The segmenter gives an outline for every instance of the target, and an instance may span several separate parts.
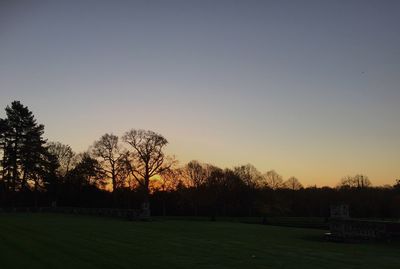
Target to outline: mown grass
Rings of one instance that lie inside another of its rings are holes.
[[[68,215],[46,214],[0,214],[0,268],[149,268],[316,268],[400,268],[400,244],[396,242],[384,243],[346,244],[323,241],[323,230],[306,229],[226,222],[163,220],[158,219],[151,222],[131,222],[113,219]]]
[[[328,224],[325,218],[319,217],[264,217],[266,218],[260,217],[216,217],[215,219],[218,221],[233,222],[253,224],[262,224],[280,226],[294,227],[303,228],[328,229]],[[199,217],[187,216],[169,216],[165,217],[155,217],[156,220],[173,220],[196,221],[210,221],[212,217],[197,216]]]

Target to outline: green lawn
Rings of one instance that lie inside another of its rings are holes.
[[[0,214],[0,268],[130,268],[292,268],[400,268],[400,243],[380,244],[348,244],[327,242],[323,241],[323,230],[305,229],[227,222],[185,221],[173,220],[146,222],[131,222],[113,219],[51,214]]]

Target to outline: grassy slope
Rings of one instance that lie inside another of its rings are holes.
[[[399,243],[383,244],[345,244],[326,242],[321,239],[323,231],[319,230],[291,228],[222,222],[171,221],[131,222],[109,219],[66,215],[22,214],[1,214],[0,219],[0,268],[144,268],[312,268],[400,268],[400,247]]]

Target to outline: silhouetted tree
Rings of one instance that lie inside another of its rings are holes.
[[[352,177],[350,176],[343,177],[339,185],[340,187],[355,188],[366,188],[371,186],[371,183],[367,176],[360,174],[358,174]]]
[[[68,192],[69,196],[67,200],[70,204],[81,205],[91,197],[85,197],[85,194],[89,195],[99,189],[104,189],[107,183],[102,169],[99,163],[96,159],[92,158],[89,153],[85,152],[85,153],[77,155],[79,160],[75,167],[68,172],[65,177],[65,182],[64,184],[65,192]]]
[[[263,179],[261,174],[254,166],[250,164],[245,164],[247,165],[243,165],[235,167],[234,168],[234,173],[241,178],[246,185],[251,188],[255,188],[262,185],[261,184]]]
[[[182,169],[174,169],[170,168],[172,169],[167,169],[163,171],[160,175],[160,178],[155,182],[159,183],[155,186],[155,189],[159,191],[161,193],[162,205],[162,215],[165,216],[167,215],[167,208],[166,197],[168,192],[172,192],[177,190],[179,184],[183,183],[180,179],[182,175]]]
[[[234,171],[230,169],[225,169],[224,172],[225,179],[224,190],[224,204],[221,212],[225,215],[232,213],[238,215],[242,215],[245,213],[252,213],[248,210],[248,206],[246,203],[252,199],[251,195],[254,190],[246,184],[238,174]]]
[[[119,144],[118,140],[118,136],[111,134],[104,134],[99,140],[95,142],[93,146],[92,151],[93,156],[100,159],[100,163],[105,175],[111,179],[112,191],[115,192],[116,188],[123,186],[125,177],[126,165],[127,152],[122,150]]]
[[[155,213],[166,215],[168,206],[168,213],[172,214],[212,216],[213,220],[218,215],[242,216],[246,214],[254,216],[264,216],[267,223],[269,216],[311,216],[324,217],[329,216],[329,206],[333,203],[346,203],[350,205],[352,217],[398,218],[400,214],[400,179],[392,186],[373,187],[366,175],[349,176],[342,179],[338,188],[324,187],[313,187],[303,188],[300,182],[293,176],[283,183],[282,177],[273,170],[261,175],[253,165],[245,165],[225,170],[209,164],[192,161],[179,169],[171,168],[173,161],[165,156],[163,151],[168,141],[157,133],[141,130],[131,130],[124,135],[123,140],[130,145],[131,152],[127,153],[118,144],[118,137],[108,133],[96,141],[91,149],[92,156],[88,153],[75,155],[70,147],[57,142],[45,143],[43,136],[44,126],[37,123],[31,111],[16,100],[6,108],[6,117],[0,120],[0,189],[2,206],[15,206],[48,205],[48,201],[57,201],[61,206],[106,207],[111,205],[127,208],[137,207],[141,202],[144,209],[148,209],[150,199]],[[110,180],[113,185],[113,193],[109,192],[106,187]],[[150,216],[150,210],[144,210],[144,216]]]
[[[144,217],[150,217],[149,187],[150,180],[153,176],[158,175],[169,169],[173,162],[168,161],[163,151],[168,142],[163,136],[152,131],[140,130],[130,130],[123,135],[123,140],[131,146],[133,150],[130,153],[130,160],[128,164],[130,168],[130,172],[134,179],[136,180],[143,190],[144,200],[142,207]]]
[[[218,208],[222,208],[225,209],[225,200],[224,193],[227,186],[227,179],[224,172],[221,168],[214,166],[208,166],[209,173],[206,183],[207,190],[208,195],[207,195],[209,203],[211,203],[211,218],[214,222],[218,213]]]
[[[46,147],[46,152],[44,162],[42,162],[43,180],[43,189],[47,191],[50,202],[53,206],[56,206],[58,198],[58,193],[61,182],[61,176],[59,172],[60,165],[58,157],[52,153],[48,147]],[[37,203],[37,196],[36,198],[35,197]]]
[[[205,166],[207,166],[202,164],[195,160],[193,160],[186,164],[184,171],[189,185],[195,188],[199,188],[201,186],[205,183],[208,176],[208,172]]]
[[[45,142],[43,137],[44,126],[37,123],[32,112],[18,101],[14,101],[11,105],[6,107],[6,119],[2,121],[3,161],[3,178],[6,182],[6,185],[14,194],[16,190],[23,191],[28,191],[31,185],[36,193],[43,178],[47,152],[44,146]]]
[[[283,186],[286,188],[293,190],[298,190],[303,188],[303,186],[299,181],[298,179],[294,177],[290,177],[288,180],[283,183]]]
[[[210,185],[206,186],[210,177],[211,173],[217,168],[209,164],[200,163],[194,159],[185,165],[184,170],[184,174],[185,180],[189,188],[191,200],[192,201],[194,216],[198,216],[199,206],[206,204],[208,202],[208,198],[205,197],[206,191],[206,187],[210,187]]]
[[[254,207],[256,199],[257,188],[260,187],[263,179],[261,174],[251,163],[246,165],[238,166],[233,169],[235,175],[239,177],[245,185],[245,191],[242,193],[243,197],[243,201],[247,206],[249,216],[253,215]]]
[[[71,182],[71,183],[81,189],[84,186],[95,186],[101,188],[105,188],[106,182],[104,179],[104,174],[102,173],[102,169],[98,161],[90,156],[88,153],[84,153],[81,159],[73,169],[69,171],[66,176],[66,180]]]
[[[283,187],[283,181],[282,176],[278,174],[275,170],[270,170],[264,174],[264,178],[267,186],[270,188],[275,190],[276,189]]]
[[[59,164],[57,171],[59,174],[59,176],[64,177],[73,167],[75,154],[70,146],[68,145],[63,144],[59,142],[49,142],[48,144],[47,142],[47,147],[50,154],[51,154],[55,157]]]

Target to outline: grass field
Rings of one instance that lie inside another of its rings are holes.
[[[316,217],[269,217],[265,219],[267,225],[282,226],[304,228],[328,229],[328,223],[326,223],[324,218]],[[264,222],[263,217],[217,217],[217,221],[234,222],[252,224],[261,224]],[[209,217],[191,217],[171,216],[166,217],[156,217],[156,219],[165,220],[179,220],[202,221],[209,221],[212,219]]]
[[[318,230],[224,222],[158,220],[151,222],[131,222],[113,219],[51,214],[0,214],[0,268],[130,268],[301,268],[400,268],[400,243],[372,244],[349,244],[325,242],[322,236],[324,231]]]

